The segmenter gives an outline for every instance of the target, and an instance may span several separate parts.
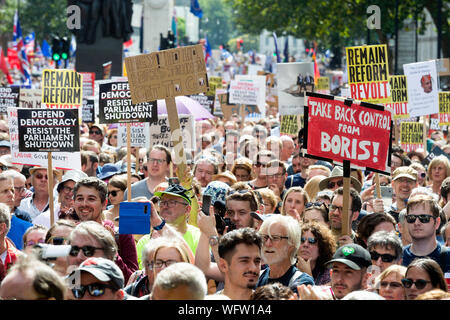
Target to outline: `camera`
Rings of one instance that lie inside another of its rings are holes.
[[[41,244],[37,244],[33,247],[33,251],[38,258],[43,261],[46,262],[53,260],[56,260],[56,258],[61,257],[65,257],[69,255],[71,249],[71,245],[59,245]]]

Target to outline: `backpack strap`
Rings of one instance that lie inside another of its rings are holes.
[[[298,270],[296,271],[295,272],[291,278],[289,282],[288,287],[291,287],[295,281],[295,280],[301,276],[302,272]]]

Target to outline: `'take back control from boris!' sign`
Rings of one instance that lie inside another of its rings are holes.
[[[19,151],[24,152],[74,152],[80,150],[79,139],[79,109],[17,109],[18,122],[19,142]]]
[[[191,95],[208,91],[208,83],[206,67],[201,44],[179,48],[166,50],[124,58],[131,92],[131,98],[134,104],[183,95]]]
[[[307,133],[306,144],[305,148],[308,155],[320,158],[337,163],[343,163],[343,160],[349,160],[352,167],[357,168],[366,168],[383,173],[390,173],[388,160],[391,132],[391,112],[381,106],[365,103],[356,104],[352,100],[342,101],[330,96],[311,93],[307,93],[307,103],[305,107],[305,126]]]

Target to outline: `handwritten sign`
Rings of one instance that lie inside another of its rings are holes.
[[[168,119],[168,115],[159,115],[157,122],[150,126],[150,147],[151,147],[157,144],[161,144],[170,148],[173,147],[173,143],[170,138],[171,134],[171,130]],[[179,114],[180,127],[183,138],[183,144],[185,149],[195,150],[195,140],[193,120],[193,115],[185,115]]]
[[[386,45],[366,45],[364,46],[346,47],[348,81],[350,92],[350,97],[361,101],[365,101],[373,103],[389,103],[390,99],[389,87],[388,50]]]
[[[126,68],[131,91],[131,98],[134,104],[158,100],[181,95],[190,95],[208,91],[208,83],[206,67],[203,54],[203,50],[201,45],[190,46],[150,53],[125,58]]]
[[[333,97],[311,93],[307,93],[307,102],[304,121],[307,125],[306,150],[307,154],[324,159],[328,159],[336,163],[343,163],[344,160],[349,160],[353,168],[368,168],[381,172],[390,173],[388,159],[391,130],[391,112],[380,106],[362,102],[358,105],[349,100],[345,102]]]

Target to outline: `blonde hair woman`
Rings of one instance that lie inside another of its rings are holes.
[[[281,215],[288,215],[296,219],[297,221],[301,222],[306,203],[310,202],[309,201],[309,197],[305,190],[301,187],[291,187],[286,193],[283,199],[281,210]]]

